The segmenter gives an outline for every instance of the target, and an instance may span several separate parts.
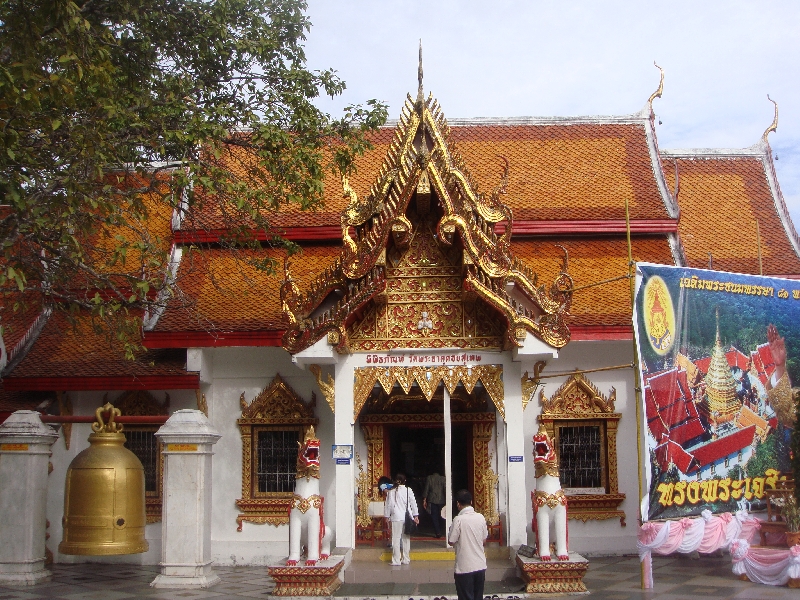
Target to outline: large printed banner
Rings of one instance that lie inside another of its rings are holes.
[[[789,471],[789,440],[794,417],[790,383],[800,384],[800,281],[640,263],[637,267],[634,328],[640,355],[648,495],[643,504],[644,520],[693,516],[708,508],[712,513],[731,512],[740,508],[765,509],[765,491],[775,486],[780,471]]]

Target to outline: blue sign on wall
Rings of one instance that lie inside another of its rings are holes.
[[[523,456],[509,456],[509,462],[523,462]]]

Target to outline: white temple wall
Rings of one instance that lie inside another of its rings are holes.
[[[64,494],[67,469],[75,456],[89,446],[88,437],[92,432],[90,423],[74,423],[72,427],[69,450],[66,449],[64,427],[58,427],[59,439],[51,446],[53,470],[48,477],[47,518],[50,525],[46,532],[51,536],[46,543],[47,548],[52,551],[55,563],[102,563],[152,565],[158,564],[161,559],[161,522],[146,524],[145,536],[150,546],[146,553],[129,555],[111,556],[81,556],[60,554],[57,549],[63,535],[62,520],[64,513]],[[66,392],[72,403],[74,415],[94,415],[96,409],[104,404],[106,394],[111,402],[126,392],[118,390],[96,391]],[[181,409],[196,408],[196,397],[193,390],[166,390],[170,397],[170,412]],[[165,391],[152,391],[156,400],[163,403],[165,396]]]
[[[635,380],[633,369],[621,369],[585,374],[586,378],[594,384],[604,396],[609,396],[612,387],[616,389],[616,412],[622,415],[618,425],[617,454],[619,481],[619,491],[627,496],[618,509],[625,512],[627,525],[622,527],[618,518],[599,521],[590,520],[585,523],[574,519],[568,521],[570,550],[588,555],[597,554],[607,555],[635,553],[638,512],[638,477]],[[632,363],[633,350],[631,341],[573,341],[560,351],[558,359],[549,361],[542,374],[565,373],[577,369],[585,370]],[[543,379],[543,384],[525,410],[524,421],[526,463],[526,486],[529,491],[535,489],[535,476],[532,458],[532,439],[539,426],[538,417],[542,410],[539,401],[539,391],[543,389],[546,397],[550,398],[569,377]],[[532,508],[528,494],[527,505],[529,544],[535,539],[531,531]]]
[[[330,456],[331,441],[333,437],[333,415],[320,391],[312,374],[294,365],[289,354],[279,348],[229,348],[203,349],[203,364],[211,364],[210,384],[205,391],[210,421],[222,437],[214,447],[212,514],[212,557],[219,565],[261,565],[283,559],[288,555],[289,533],[288,524],[277,526],[244,522],[240,533],[236,520],[240,512],[234,501],[242,497],[242,442],[239,427],[236,422],[241,415],[240,398],[243,391],[249,404],[279,373],[286,383],[307,403],[314,392],[317,397],[315,413],[319,420],[317,434],[321,441],[321,493],[325,498],[326,515],[335,504],[335,494]]]

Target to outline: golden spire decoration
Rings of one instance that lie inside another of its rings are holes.
[[[423,82],[423,71],[422,48],[422,43],[420,38],[419,45],[418,74],[418,85],[417,104],[421,107],[424,101]]]
[[[768,134],[777,130],[778,122],[778,106],[776,102],[770,98],[769,94],[767,94],[768,100],[774,104],[774,116],[773,121],[770,125],[765,131],[762,136],[762,141],[767,142],[768,140]]]
[[[659,69],[660,73],[660,81],[659,85],[657,89],[648,99],[648,103],[652,111],[652,104],[655,99],[662,97],[664,80],[664,71],[654,60],[654,66]]]

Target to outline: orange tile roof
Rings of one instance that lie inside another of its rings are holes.
[[[156,324],[153,332],[197,332],[258,331],[284,329],[288,326],[281,312],[280,287],[283,276],[280,271],[285,253],[277,250],[265,250],[265,255],[278,261],[278,273],[270,275],[255,268],[246,260],[255,258],[251,252],[243,250],[238,258],[233,251],[217,248],[190,252],[184,251],[177,277],[177,283],[180,290]],[[306,289],[314,278],[337,259],[340,253],[339,245],[308,246],[290,259],[291,274],[300,289]]]
[[[69,377],[73,378],[110,377],[142,377],[186,375],[185,365],[186,359],[185,351],[157,350],[143,352],[134,360],[126,360],[119,344],[108,340],[104,335],[99,335],[93,330],[91,319],[87,317],[79,317],[74,328],[68,321],[64,313],[56,311],[50,318],[31,349],[4,382],[6,389],[15,390],[14,381],[26,378],[46,378]]]
[[[576,121],[563,123],[531,124],[483,124],[450,126],[450,135],[481,192],[490,193],[500,182],[502,155],[509,160],[509,181],[507,194],[501,199],[511,207],[517,220],[565,220],[625,219],[624,198],[628,197],[632,219],[670,219],[658,187],[645,132],[644,122],[602,123]],[[282,207],[270,220],[274,227],[339,226],[341,212],[347,203],[339,180],[327,173],[324,191],[324,207],[314,211],[301,211],[295,206]],[[386,127],[371,135],[372,149],[356,160],[356,172],[349,180],[360,199],[366,197],[387,154],[394,130]],[[226,216],[209,203],[185,221],[183,228],[220,229],[226,226]]]
[[[539,274],[539,283],[548,286],[555,278],[561,263],[562,252],[555,244],[563,245],[569,251],[569,271],[577,287],[627,274],[627,243],[624,237],[610,236],[596,239],[564,238],[554,238],[518,241],[511,241],[512,252],[531,269]],[[631,326],[630,284],[626,278],[611,283],[576,291],[567,321],[568,326]],[[633,237],[632,244],[634,260],[673,265],[674,263],[666,236]]]
[[[763,160],[768,159],[756,155],[720,156],[698,154],[694,157],[665,155],[662,159],[666,178],[671,188],[675,186],[675,163],[678,167],[680,188],[678,202],[681,209],[679,233],[689,267],[709,268],[709,251],[713,256],[713,268],[717,270],[755,274],[759,274],[756,220],[760,232],[763,269],[765,275],[800,275],[800,258],[792,245],[776,208],[776,200],[770,188]]]
[[[8,295],[4,295],[0,312],[0,323],[3,327],[3,339],[9,354],[26,334],[42,312],[42,298],[40,294],[32,292],[27,292],[20,294],[13,292]]]

